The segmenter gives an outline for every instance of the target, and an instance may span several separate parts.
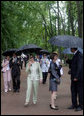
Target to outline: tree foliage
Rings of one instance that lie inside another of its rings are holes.
[[[74,1],[36,1],[1,1],[1,48],[2,52],[5,50],[9,48],[18,48],[26,44],[32,43],[37,45],[41,47],[50,51],[52,51],[56,49],[58,49],[58,47],[55,47],[51,46],[48,42],[49,39],[54,36],[60,34],[60,35],[65,34],[76,35],[81,37],[83,36],[83,31],[82,27],[83,21],[82,19],[83,15],[83,3],[82,1],[78,2]],[[81,11],[81,20],[79,20],[79,14]],[[66,11],[64,13],[64,15],[62,11]],[[80,32],[80,28],[81,30],[82,32]],[[60,5],[62,4],[63,6]],[[78,9],[79,7],[79,11]],[[61,49],[63,49],[62,47]]]

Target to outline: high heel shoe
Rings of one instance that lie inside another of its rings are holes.
[[[51,103],[50,106],[51,108]],[[59,106],[54,106],[57,107]]]
[[[27,102],[25,102],[24,107],[27,107],[29,103]]]
[[[50,108],[54,110],[59,110],[57,107],[53,108],[50,103]]]

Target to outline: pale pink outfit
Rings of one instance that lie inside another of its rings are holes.
[[[3,59],[2,65],[3,69],[2,68],[3,73],[4,85],[4,91],[7,92],[9,90],[11,90],[11,70],[9,66],[9,61],[8,60],[4,61]],[[4,65],[5,65],[5,66],[4,67]]]

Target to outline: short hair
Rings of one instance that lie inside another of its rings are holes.
[[[70,48],[75,50],[75,51],[79,48]]]
[[[32,55],[31,53],[29,58],[35,58],[33,54]]]
[[[46,52],[45,54],[44,52],[43,56],[47,56]]]
[[[51,59],[53,60],[55,56],[59,56],[58,55],[57,53],[51,53],[50,58]]]

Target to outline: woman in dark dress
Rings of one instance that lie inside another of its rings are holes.
[[[49,89],[51,92],[51,99],[50,108],[56,110],[58,110],[58,107],[55,107],[55,102],[57,89],[58,84],[56,80],[60,80],[60,78],[57,72],[56,67],[56,62],[57,58],[58,58],[56,53],[52,53],[51,56],[52,62],[51,60],[49,72],[50,72],[50,84],[49,82],[50,86],[49,84]]]

